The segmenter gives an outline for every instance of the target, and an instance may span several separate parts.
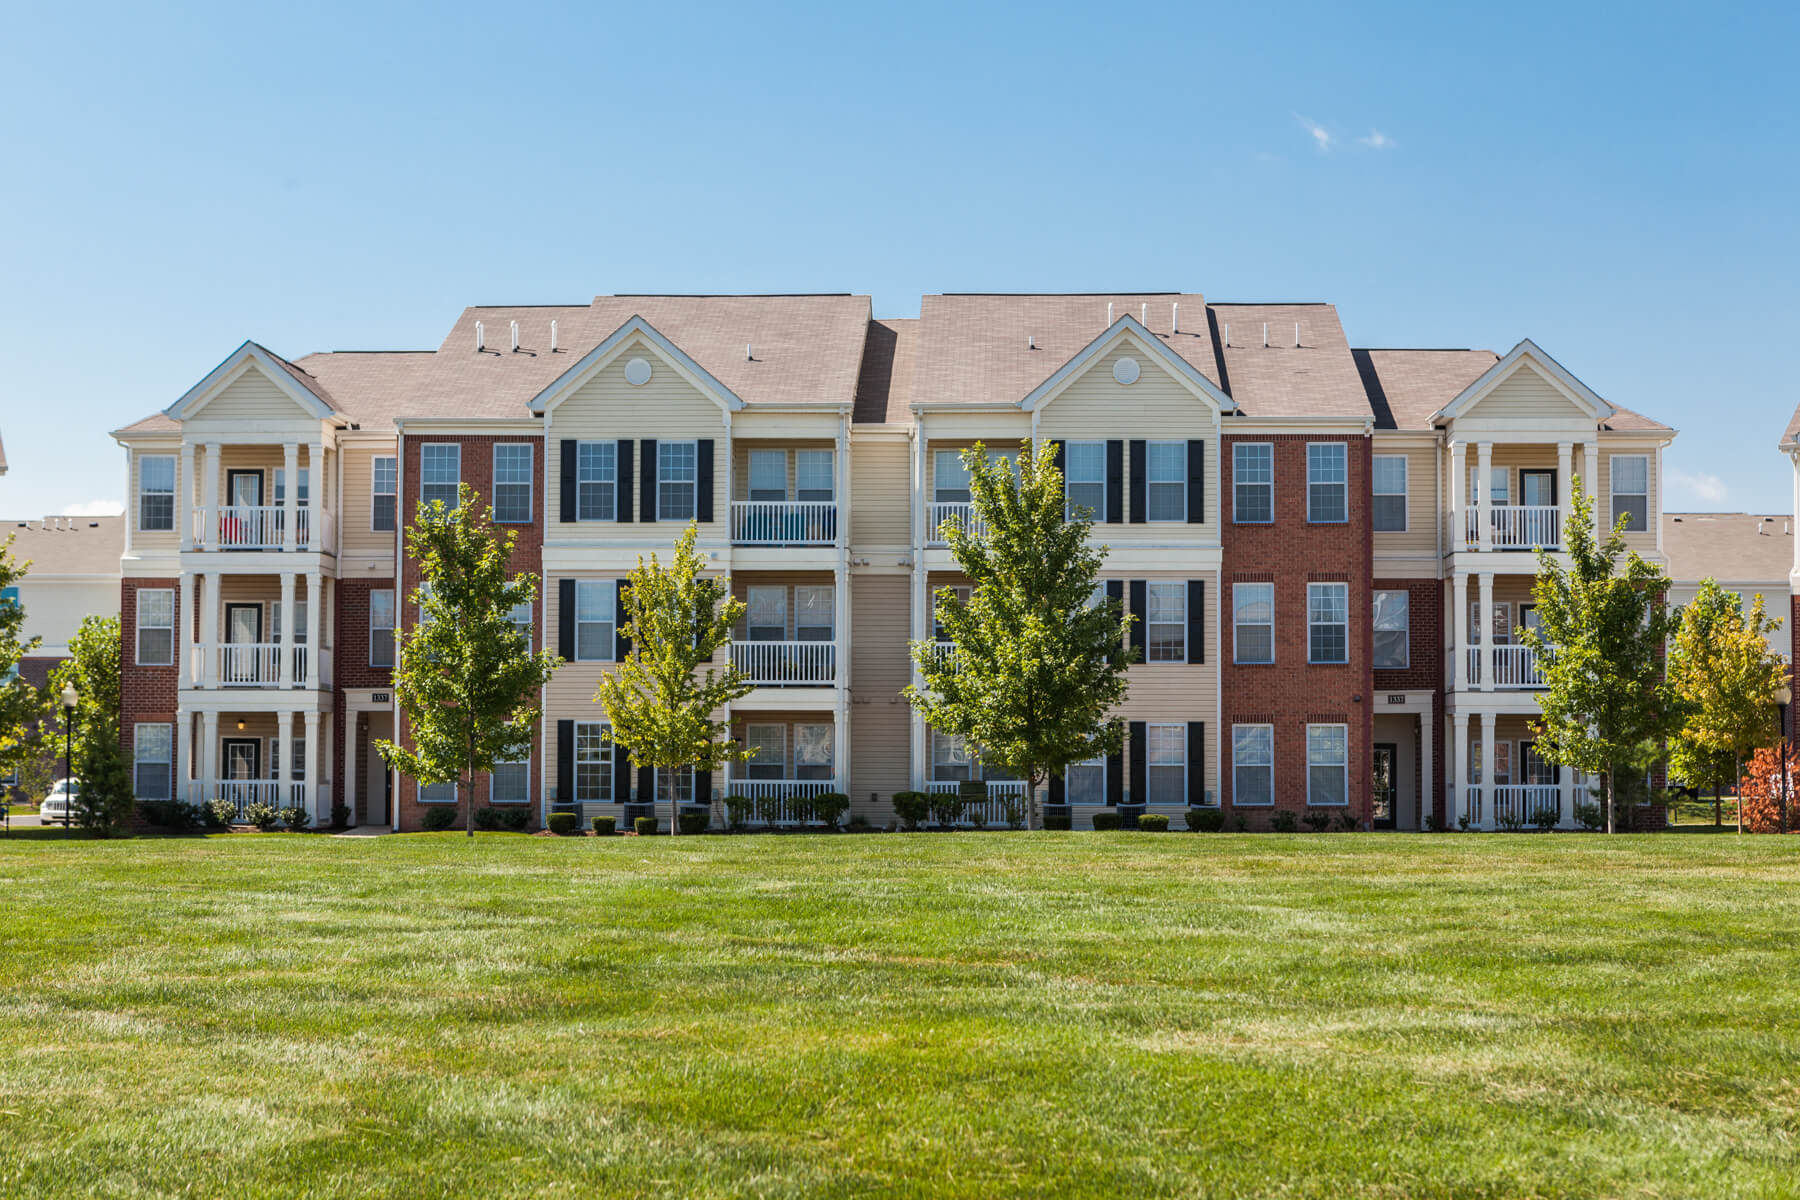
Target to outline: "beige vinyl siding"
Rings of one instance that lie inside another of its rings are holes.
[[[642,438],[660,441],[714,439],[714,516],[717,529],[701,528],[701,537],[717,536],[728,516],[725,422],[719,405],[684,380],[667,360],[641,339],[634,339],[628,348],[554,410],[548,435],[551,444],[547,448],[551,497],[547,508],[548,538],[615,537],[654,537],[673,542],[686,522],[660,521],[649,527],[643,526],[640,500],[643,477]],[[561,441],[632,439],[634,456],[632,505],[634,521],[629,529],[614,522],[580,523],[562,521],[556,494]],[[640,387],[625,381],[626,363],[641,356],[652,365],[652,378]]]
[[[1385,444],[1378,434],[1372,446],[1372,455],[1404,457],[1407,461],[1406,531],[1402,532],[1375,532],[1373,536],[1374,554],[1378,558],[1384,555],[1432,555],[1437,532],[1438,479],[1433,449],[1406,445]]]
[[[1167,541],[1171,536],[1208,540],[1218,539],[1220,480],[1218,440],[1212,408],[1172,375],[1161,361],[1128,342],[1092,364],[1042,411],[1037,434],[1043,440],[1103,441],[1109,439],[1138,440],[1205,440],[1206,497],[1204,503],[1205,523],[1179,526],[1164,522],[1132,524],[1126,511],[1124,524],[1097,526],[1107,542],[1120,545],[1134,540]],[[1112,365],[1127,355],[1137,360],[1141,373],[1136,383],[1126,386],[1115,382]],[[1122,495],[1128,510],[1132,490],[1130,455],[1127,448]]]
[[[342,510],[338,515],[339,548],[344,553],[393,553],[396,536],[394,532],[377,532],[372,529],[373,461],[376,456],[398,457],[397,446],[377,448],[358,446],[339,453],[336,457],[343,471]],[[405,504],[396,504],[396,524],[402,523],[406,518]]]
[[[908,440],[893,438],[865,438],[852,441],[851,497],[850,530],[852,547],[875,546],[908,546],[911,541],[909,498],[911,494],[910,466],[911,444]]]
[[[909,650],[910,577],[903,575],[869,575],[856,576],[851,593],[852,644],[850,680],[852,689],[850,793],[853,811],[880,826],[893,820],[892,793],[909,789],[911,778],[911,709],[900,692],[912,680]]]
[[[181,544],[182,499],[190,482],[182,477],[182,461],[179,448],[172,446],[165,449],[141,449],[133,451],[130,461],[129,492],[126,517],[130,524],[130,543],[134,552],[151,551],[177,551]],[[140,494],[141,458],[165,456],[174,460],[176,478],[174,528],[168,531],[143,531],[140,526]]]
[[[1205,787],[1217,798],[1220,792],[1218,771],[1220,735],[1218,720],[1219,621],[1220,601],[1216,574],[1207,570],[1181,573],[1134,573],[1131,578],[1161,581],[1203,580],[1205,584],[1205,662],[1196,664],[1138,663],[1127,669],[1127,697],[1116,713],[1123,721],[1170,722],[1206,722]],[[1128,746],[1125,767],[1130,770]],[[1129,587],[1125,601],[1129,611]]]
[[[251,365],[193,416],[207,421],[240,420],[292,419],[310,415],[257,366]]]
[[[1597,489],[1597,508],[1604,531],[1614,524],[1618,515],[1613,510],[1611,486],[1612,478],[1611,463],[1614,456],[1641,456],[1646,459],[1648,497],[1646,529],[1625,534],[1625,545],[1641,555],[1655,554],[1661,515],[1661,481],[1657,453],[1654,447],[1611,444],[1602,439],[1599,449],[1599,480]]]
[[[794,451],[799,450],[825,450],[834,452],[834,496],[836,484],[835,440],[829,439],[791,439],[773,440],[742,438],[733,438],[733,499],[748,501],[750,488],[750,451],[780,450],[785,453],[787,461],[787,485],[789,498],[793,498],[797,483]]]
[[[1585,419],[1585,415],[1548,379],[1528,364],[1524,364],[1485,396],[1460,419],[1501,417],[1510,420],[1525,419],[1554,420]]]

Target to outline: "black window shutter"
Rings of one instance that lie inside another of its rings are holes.
[[[693,776],[694,784],[693,798],[695,804],[710,805],[711,797],[711,771],[696,769]]]
[[[1124,444],[1122,440],[1108,440],[1106,451],[1106,511],[1103,518],[1108,523],[1122,523],[1124,518],[1123,489]]]
[[[696,520],[700,523],[708,523],[714,520],[714,439],[699,439],[697,443],[696,462]]]
[[[1147,803],[1147,723],[1139,721],[1129,722],[1129,741],[1131,784],[1130,803],[1135,806]]]
[[[1117,603],[1122,613],[1124,607],[1125,581],[1121,579],[1113,579],[1105,581],[1106,594],[1109,600]],[[1115,655],[1108,655],[1109,664],[1114,660]]]
[[[630,585],[628,580],[622,579],[616,583],[614,620],[615,626],[615,643],[614,662],[622,662],[630,655],[631,643],[625,632],[629,619],[627,604]]]
[[[653,766],[640,766],[637,771],[637,803],[642,804],[656,804],[661,798],[657,793]]]
[[[1116,807],[1123,802],[1123,786],[1124,782],[1123,755],[1122,750],[1108,755],[1106,762],[1106,804]]]
[[[575,740],[573,720],[558,720],[556,726],[558,764],[557,769],[557,801],[563,805],[575,802]]]
[[[657,439],[641,439],[640,516],[640,522],[655,522],[657,518]]]
[[[614,803],[625,804],[631,801],[631,769],[628,751],[623,747],[614,744],[610,747],[613,758],[613,778],[612,799]]]
[[[615,497],[616,519],[620,522],[630,523],[633,519],[633,440],[622,439],[617,442],[615,458]]]
[[[1190,806],[1200,806],[1206,803],[1204,768],[1205,764],[1205,722],[1187,722],[1187,747],[1188,761],[1187,782],[1188,794],[1187,801]]]
[[[1147,441],[1133,439],[1130,443],[1130,523],[1147,523]]]
[[[1205,663],[1205,646],[1204,638],[1205,614],[1205,580],[1189,580],[1187,587],[1187,659],[1189,663]]]
[[[559,520],[564,523],[571,523],[577,520],[577,468],[578,442],[573,439],[563,439],[560,443],[560,507]]]
[[[1188,440],[1187,445],[1187,470],[1188,476],[1187,499],[1187,523],[1203,523],[1205,519],[1205,465],[1205,440]]]
[[[1134,618],[1130,633],[1130,645],[1138,651],[1137,662],[1147,662],[1147,580],[1130,580],[1130,611]]]
[[[1049,442],[1053,463],[1060,474],[1066,470],[1066,452],[1065,443],[1059,439]],[[1066,478],[1063,483],[1063,495],[1066,505]]]
[[[1066,803],[1066,795],[1063,775],[1055,774],[1049,777],[1048,786],[1048,803],[1054,805],[1061,805]]]
[[[564,661],[575,661],[576,623],[576,581],[572,579],[560,579],[558,583],[559,605],[558,635],[559,641],[559,653]]]

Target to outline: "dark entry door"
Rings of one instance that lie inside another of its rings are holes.
[[[242,739],[231,738],[223,740],[224,774],[227,781],[244,782],[260,779],[260,739],[250,738]]]
[[[1397,745],[1392,743],[1375,743],[1372,748],[1373,785],[1372,790],[1373,805],[1372,824],[1374,828],[1393,830],[1396,826],[1397,796]]]

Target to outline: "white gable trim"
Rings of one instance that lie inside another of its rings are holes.
[[[1137,319],[1125,314],[1019,402],[1021,409],[1034,412],[1044,408],[1072,383],[1087,366],[1122,342],[1131,341],[1164,365],[1199,397],[1221,412],[1236,411],[1235,402],[1196,368],[1152,334]]]
[[[528,403],[528,409],[535,413],[547,413],[572,395],[596,373],[620,355],[634,337],[641,337],[653,346],[680,375],[715,402],[727,414],[745,408],[744,401],[640,316],[634,315],[585,355]]]
[[[279,389],[303,409],[308,415],[321,420],[339,415],[317,395],[302,385],[260,345],[247,340],[217,367],[173,404],[164,410],[164,414],[177,421],[190,419],[229,385],[251,368],[258,369]]]
[[[1519,369],[1526,360],[1573,404],[1598,422],[1615,414],[1615,409],[1526,337],[1447,405],[1433,416],[1433,420],[1452,420],[1466,413]]]

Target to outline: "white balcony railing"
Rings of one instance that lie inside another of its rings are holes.
[[[962,825],[984,824],[990,827],[1006,828],[1009,819],[1008,804],[1016,806],[1017,818],[1022,821],[1026,818],[1024,781],[988,780],[986,784],[987,799],[965,806],[958,823]],[[927,782],[927,791],[931,794],[957,793],[963,782],[954,780],[933,780]]]
[[[215,798],[227,799],[236,807],[236,820],[245,820],[251,805],[265,804],[277,810],[290,807],[305,807],[305,783],[274,780],[245,780],[189,781],[187,787],[189,803],[199,806],[207,805]],[[325,784],[320,783],[321,802],[327,804]]]
[[[758,686],[826,686],[835,682],[835,642],[767,641],[734,641],[731,645],[732,661]]]
[[[194,509],[194,542],[203,548],[210,543],[223,550],[279,550],[283,548],[286,513],[284,505],[224,505],[213,508],[201,506]],[[305,505],[296,509],[295,549],[313,551],[332,549],[334,524],[331,514]]]
[[[196,656],[203,665],[211,658],[216,669],[216,679],[219,686],[272,688],[281,685],[281,645],[274,643],[228,643],[195,646]],[[296,645],[292,648],[293,660],[292,683],[297,686],[310,686],[312,658],[306,645]],[[322,683],[329,684],[328,654],[323,664],[327,678]],[[203,671],[193,682],[205,683]]]
[[[731,536],[734,544],[749,546],[811,546],[835,544],[837,537],[837,505],[831,501],[752,501],[732,501],[731,510]]]
[[[840,791],[836,780],[751,779],[735,778],[729,780],[725,794],[746,797],[754,803],[744,819],[746,825],[763,826],[800,823],[800,816],[791,803],[794,798],[814,796]]]
[[[1556,785],[1498,785],[1493,789],[1495,794],[1493,819],[1497,828],[1507,828],[1534,826],[1536,817],[1540,810],[1550,810],[1556,814],[1556,822],[1561,823],[1564,816],[1561,809],[1561,791]]]
[[[1494,688],[1501,690],[1519,690],[1538,689],[1546,686],[1539,664],[1537,651],[1525,645],[1508,644],[1491,646],[1494,662]],[[1480,687],[1482,682],[1482,662],[1486,647],[1472,645],[1468,652],[1467,687]]]
[[[972,502],[933,502],[928,507],[928,540],[930,544],[938,546],[948,545],[948,541],[943,531],[945,522],[955,522],[978,536],[985,532],[985,526],[976,516],[975,507]]]
[[[1533,549],[1537,547],[1556,548],[1560,546],[1560,532],[1559,507],[1554,505],[1494,505],[1489,509],[1493,548],[1497,550]],[[1479,545],[1480,517],[1479,509],[1472,506],[1466,510],[1466,543],[1471,549]]]

